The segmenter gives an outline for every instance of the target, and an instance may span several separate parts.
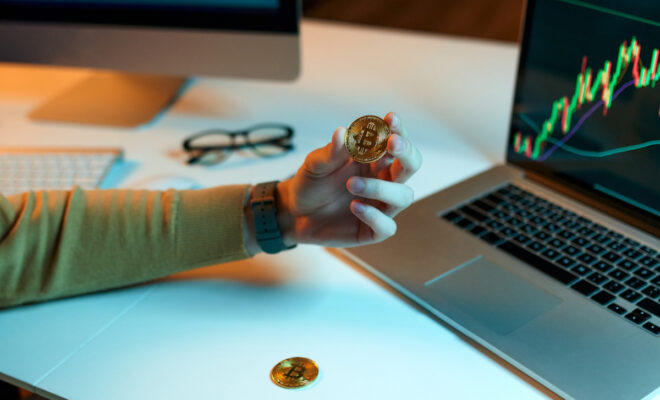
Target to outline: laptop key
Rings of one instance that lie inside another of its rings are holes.
[[[500,245],[499,248],[505,251],[515,257],[525,262],[533,267],[565,284],[568,284],[578,279],[576,275],[563,269],[532,253],[512,242],[508,241]]]
[[[648,269],[643,267],[638,269],[633,273],[636,275],[642,278],[643,279],[648,280],[657,274]]]
[[[579,264],[573,268],[572,267],[572,271],[576,273],[581,276],[583,276],[591,272],[592,270],[586,266],[582,264]]]
[[[460,218],[460,215],[454,211],[450,211],[442,215],[442,219],[443,218],[449,221],[454,221]]]
[[[553,260],[560,256],[560,253],[555,250],[551,249],[547,249],[541,253],[543,256],[552,260]]]
[[[581,237],[579,237],[571,241],[576,245],[582,247],[589,245],[590,243],[591,242],[586,239]]]
[[[634,269],[639,265],[627,259],[625,259],[620,262],[616,265],[629,271],[630,271]]]
[[[519,234],[513,239],[517,242],[521,244],[525,244],[532,240],[528,236],[521,234]]]
[[[475,226],[469,231],[472,233],[476,236],[478,236],[488,231],[483,227],[481,226]]]
[[[640,324],[645,321],[649,319],[650,319],[651,315],[639,309],[635,309],[634,311],[626,315],[626,319],[627,318],[631,321],[637,324]]]
[[[558,264],[566,268],[569,268],[576,264],[576,261],[568,257],[564,256],[555,261],[558,263]]]
[[[568,255],[574,256],[580,253],[580,250],[574,246],[570,245],[561,250]]]
[[[620,269],[614,269],[616,270],[610,272],[608,275],[620,281],[622,281],[626,279],[631,275]]]
[[[607,261],[611,262],[615,262],[621,259],[622,257],[614,252],[612,250],[601,257]]]
[[[534,236],[537,240],[544,241],[552,237],[547,233],[545,232],[541,231],[534,235]]]
[[[618,251],[620,252],[625,250],[626,248],[627,250],[627,246],[619,242],[615,242],[617,241],[607,244],[609,245],[606,246],[614,251]]]
[[[624,289],[625,287],[624,285],[620,283],[613,280],[611,280],[611,281],[604,285],[603,284],[603,288],[613,293],[618,293]]]
[[[465,214],[469,216],[479,222],[483,222],[489,219],[487,216],[476,210],[470,207],[466,206],[465,206],[460,209],[464,214]]]
[[[575,284],[570,287],[586,296],[589,296],[595,292],[598,288],[594,285],[584,280],[581,280]]]
[[[601,291],[592,296],[591,299],[602,305],[606,305],[616,298],[617,297],[613,295],[607,292],[608,291],[601,290]]]
[[[651,268],[658,264],[660,262],[659,261],[649,256],[645,256],[645,257],[639,260],[640,264],[641,264],[647,267]]]
[[[647,246],[642,246],[638,249],[641,251],[651,256],[658,254],[659,253],[655,250]]]
[[[466,229],[470,228],[474,225],[472,221],[466,218],[462,218],[453,222],[460,227]]]
[[[586,264],[590,264],[596,260],[596,259],[597,258],[592,255],[587,253],[583,253],[583,254],[577,257],[578,260]]]
[[[620,315],[621,315],[627,312],[627,310],[619,305],[615,303],[613,303],[609,305],[608,308],[609,309]]]
[[[650,285],[641,292],[652,299],[656,299],[656,298],[660,297],[660,288]]]
[[[657,302],[653,300],[646,298],[638,302],[637,306],[653,314],[658,317],[660,317],[660,303]]]
[[[604,248],[597,244],[592,244],[591,246],[587,247],[587,250],[594,254],[598,255],[604,253],[606,250]]]
[[[480,236],[481,239],[489,243],[494,245],[501,241],[503,239],[495,233],[489,232],[484,235]]]
[[[620,297],[632,303],[633,303],[638,300],[641,296],[640,294],[631,289],[627,289],[627,290],[620,294]]]
[[[636,277],[633,277],[628,280],[625,283],[632,288],[638,290],[646,286],[646,282]]]
[[[659,276],[655,278],[650,282],[655,285],[660,286],[660,276]]]
[[[476,200],[471,204],[475,207],[487,213],[494,209],[494,207],[480,200]]]
[[[623,252],[624,255],[629,258],[633,260],[634,260],[641,256],[642,255],[641,252],[634,250],[636,249],[631,248]]]
[[[642,326],[646,329],[652,333],[656,335],[660,334],[660,327],[650,322],[647,322]]]
[[[600,285],[605,282],[609,280],[606,276],[599,273],[599,272],[595,272],[593,273],[587,277],[587,279],[598,285]]]
[[[595,269],[596,269],[602,272],[607,272],[613,268],[614,267],[610,264],[603,261],[599,261],[592,265]]]

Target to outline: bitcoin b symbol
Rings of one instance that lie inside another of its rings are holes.
[[[290,379],[299,379],[303,377],[303,373],[305,372],[305,368],[303,366],[295,365],[290,368],[288,372],[284,374],[284,376]]]

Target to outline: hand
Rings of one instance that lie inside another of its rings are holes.
[[[344,146],[345,128],[341,127],[334,132],[331,143],[310,153],[294,177],[278,184],[278,220],[286,244],[311,243],[334,247],[349,247],[382,241],[396,233],[396,223],[392,218],[412,203],[414,196],[413,190],[404,184],[421,166],[422,158],[420,153],[409,140],[400,120],[393,112],[384,117],[392,132],[387,144],[387,154],[375,163],[361,164],[352,160]]]

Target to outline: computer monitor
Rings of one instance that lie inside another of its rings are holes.
[[[299,72],[299,0],[0,0],[0,61],[94,68],[103,71],[59,98],[48,102],[30,115],[35,118],[112,125],[134,126],[148,121],[177,94],[187,77],[196,75],[284,80],[294,80]]]

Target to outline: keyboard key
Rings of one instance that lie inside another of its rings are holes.
[[[531,235],[535,234],[538,230],[538,229],[531,225],[527,224],[519,228],[519,230],[525,233],[526,234]]]
[[[592,244],[591,246],[587,247],[587,250],[594,254],[598,255],[604,253],[606,250],[604,248],[597,244]]]
[[[584,238],[580,237],[579,237],[571,241],[576,245],[582,247],[589,245],[591,242]]]
[[[583,253],[583,254],[577,257],[578,260],[586,264],[590,264],[594,262],[596,259],[597,258],[592,255],[587,253]]]
[[[657,251],[647,246],[642,246],[638,249],[641,251],[651,256],[657,255],[658,253]]]
[[[478,236],[488,231],[486,229],[480,226],[476,226],[469,230],[472,233],[476,236]]]
[[[633,240],[629,238],[626,238],[622,241],[627,244],[634,247],[640,247],[641,245],[640,243]]]
[[[592,223],[591,228],[599,232],[605,232],[608,230],[605,227],[596,223]]]
[[[598,288],[592,284],[584,280],[581,280],[574,285],[570,287],[586,296],[589,296],[595,292]]]
[[[568,284],[576,280],[577,276],[557,266],[538,256],[511,242],[506,242],[498,247],[535,268],[541,271],[563,283]]]
[[[643,279],[648,280],[655,276],[656,274],[650,270],[642,267],[638,269],[633,273]]]
[[[546,225],[543,228],[550,232],[555,233],[560,231],[561,229],[562,231],[562,227],[553,223],[550,223]]]
[[[620,281],[622,281],[628,278],[631,275],[620,269],[615,269],[615,270],[609,273],[608,275]]]
[[[614,231],[608,231],[608,234],[615,239],[620,240],[621,240],[625,237],[624,236]]]
[[[442,215],[443,218],[449,221],[454,221],[460,218],[461,218],[459,214],[453,211],[451,211]]]
[[[577,275],[583,276],[591,272],[592,270],[586,266],[582,264],[579,264],[573,268],[572,269],[573,272],[579,274]]]
[[[531,241],[531,240],[532,239],[527,236],[522,234],[518,234],[514,239],[517,243],[524,244],[525,244]]]
[[[620,297],[632,303],[633,303],[638,300],[641,296],[640,294],[636,292],[631,289],[627,289],[627,290],[620,294]]]
[[[634,269],[639,265],[627,259],[625,259],[620,262],[616,265],[629,271],[630,271]]]
[[[564,239],[568,240],[574,237],[575,235],[572,231],[568,230],[562,230],[562,231],[558,233],[558,236]]]
[[[637,251],[636,250],[631,248],[623,252],[624,255],[629,258],[633,260],[634,260],[641,256],[641,252]]]
[[[538,227],[547,224],[547,221],[541,217],[538,216],[531,218],[529,221]]]
[[[591,238],[591,240],[600,244],[603,245],[612,240],[610,237],[604,234],[597,234]]]
[[[609,303],[617,297],[611,294],[606,291],[602,290],[596,294],[591,297],[591,299],[602,305],[605,305]]]
[[[461,213],[462,212],[473,219],[479,222],[483,222],[489,219],[490,218],[480,212],[468,206],[465,206],[460,209]]]
[[[644,281],[636,277],[633,277],[631,278],[625,282],[628,286],[634,289],[638,290],[642,288],[648,284]]]
[[[588,237],[596,233],[592,230],[587,227],[584,227],[577,230],[577,233],[581,235],[581,236]]]
[[[659,261],[649,256],[646,256],[639,260],[639,263],[647,267],[651,268],[658,264],[660,262]]]
[[[560,248],[566,245],[566,243],[556,238],[554,238],[548,242],[548,244],[556,248]]]
[[[487,223],[486,224],[486,225],[494,230],[498,230],[503,228],[505,226],[502,223],[494,220],[492,220]]]
[[[508,227],[505,227],[499,230],[500,234],[506,237],[513,237],[517,235],[518,235],[517,231],[512,228]]]
[[[637,324],[639,324],[647,320],[651,317],[651,315],[639,309],[635,309],[634,311],[626,315],[626,318]]]
[[[660,295],[660,288],[651,285],[641,291],[643,292],[642,293],[649,297],[649,298],[654,299],[658,298]]]
[[[498,206],[503,204],[507,202],[501,197],[495,194],[490,194],[484,198],[486,200],[497,206]]]
[[[576,261],[568,257],[564,256],[560,258],[555,262],[565,268],[569,268],[576,264]]]
[[[464,229],[466,229],[471,228],[474,224],[472,221],[466,218],[461,218],[453,222],[456,224],[456,225]]]
[[[592,265],[592,267],[602,272],[606,272],[612,269],[613,267],[612,265],[603,261],[599,261]]]
[[[542,244],[536,241],[532,241],[528,246],[528,247],[536,252],[539,252],[545,248],[545,245]]]
[[[541,231],[534,235],[534,236],[537,240],[544,241],[552,237],[547,233],[545,232]]]
[[[627,246],[619,242],[613,241],[606,246],[614,251],[621,252],[628,248],[627,247]]]
[[[611,251],[602,256],[604,260],[614,263],[621,259],[622,257],[614,252]]]
[[[652,333],[656,335],[660,334],[660,327],[650,322],[647,322],[642,326],[646,329]]]
[[[598,285],[599,285],[609,280],[607,277],[597,272],[593,273],[587,277],[587,279]]]
[[[653,314],[658,317],[660,317],[660,303],[657,302],[647,298],[644,298],[644,299],[637,303],[637,306]]]
[[[477,200],[473,202],[472,205],[473,206],[482,211],[487,213],[494,209],[494,207],[480,200]]]
[[[609,309],[620,315],[621,315],[627,312],[627,310],[619,305],[615,303],[613,303],[609,305],[608,308]]]
[[[574,256],[580,253],[580,251],[577,247],[570,245],[563,249],[563,252],[569,255]]]
[[[515,227],[519,227],[525,225],[525,223],[521,220],[517,218],[513,218],[506,222],[509,224]]]
[[[547,249],[541,253],[543,256],[552,260],[553,260],[560,256],[560,253],[555,250],[551,249]]]
[[[611,280],[611,281],[604,285],[603,284],[603,288],[613,293],[618,293],[626,287],[622,284],[613,280]]]
[[[660,286],[660,276],[659,276],[655,278],[650,282],[653,284],[657,286]]]
[[[496,234],[491,232],[484,234],[480,238],[485,241],[489,243],[494,245],[502,241],[502,238]]]

